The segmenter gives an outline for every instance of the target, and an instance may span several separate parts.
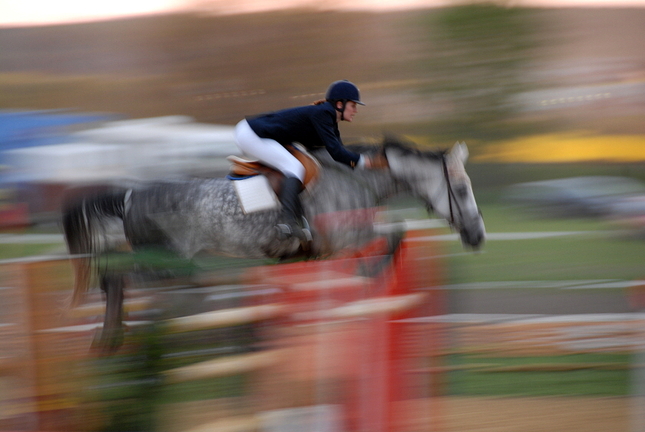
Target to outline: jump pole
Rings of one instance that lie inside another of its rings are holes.
[[[441,390],[441,378],[435,374],[426,374],[426,379],[419,386],[418,375],[412,373],[413,369],[418,366],[412,363],[423,356],[433,366],[437,366],[443,346],[444,332],[439,323],[426,322],[422,324],[416,319],[445,314],[445,293],[440,289],[443,273],[437,244],[428,238],[433,231],[427,230],[409,230],[394,260],[393,277],[388,286],[388,295],[395,297],[420,292],[426,294],[425,301],[416,307],[407,309],[401,313],[390,317],[387,324],[388,344],[386,363],[388,367],[386,380],[388,409],[387,432],[401,432],[413,430],[434,431],[444,430],[442,422],[442,410],[437,396]],[[419,414],[419,407],[416,402],[422,403],[424,414]]]
[[[631,309],[640,317],[634,320],[635,348],[632,362],[631,379],[631,397],[630,432],[645,432],[645,324],[645,283],[630,288],[629,297]]]
[[[24,297],[24,334],[27,339],[29,355],[21,364],[22,374],[29,376],[30,391],[34,401],[37,429],[42,431],[77,430],[78,425],[74,416],[69,415],[77,405],[74,395],[73,375],[74,369],[71,365],[84,355],[75,350],[75,343],[69,341],[65,335],[47,333],[52,328],[63,326],[65,318],[62,313],[72,279],[67,257],[56,259],[49,257],[41,257],[15,261],[1,266],[3,283],[21,292]]]
[[[426,239],[431,232],[426,230],[409,231],[389,266],[376,278],[367,278],[353,275],[365,259],[385,252],[382,244],[375,243],[352,255],[340,259],[279,265],[256,268],[247,275],[251,283],[268,283],[282,286],[296,313],[292,317],[292,323],[298,323],[305,319],[318,329],[315,344],[311,349],[322,354],[316,362],[328,364],[330,352],[339,353],[338,345],[346,342],[329,332],[328,324],[344,322],[362,327],[360,346],[348,346],[344,349],[351,355],[343,361],[350,370],[357,361],[360,369],[351,395],[345,395],[344,409],[348,431],[393,432],[420,430],[437,431],[442,429],[439,403],[432,396],[437,393],[438,384],[433,380],[418,394],[419,365],[413,363],[429,353],[433,364],[438,361],[442,334],[437,324],[425,321],[420,331],[413,319],[444,313],[443,293],[440,289],[441,269],[435,244]],[[431,411],[429,422],[424,412],[422,417],[409,406],[423,400],[425,411]],[[410,343],[411,334],[418,334],[416,345]],[[429,344],[431,348],[419,347],[420,343]]]

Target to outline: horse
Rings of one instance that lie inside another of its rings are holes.
[[[104,326],[98,344],[103,352],[112,353],[117,349],[122,338],[122,310],[124,282],[111,276],[107,268],[96,264],[99,256],[110,245],[100,237],[116,219],[133,252],[153,246],[189,261],[199,252],[233,257],[287,259],[304,254],[300,243],[296,238],[280,239],[274,227],[278,221],[280,212],[277,208],[247,214],[243,211],[231,180],[226,178],[191,178],[182,180],[160,181],[134,187],[116,187],[103,193],[82,195],[66,202],[63,208],[63,230],[70,255],[78,257],[72,261],[75,277],[72,306],[81,304],[95,270],[107,300]],[[479,248],[485,239],[485,227],[465,168],[468,152],[465,143],[457,143],[449,150],[423,151],[399,139],[387,138],[380,144],[352,148],[373,158],[385,161],[381,169],[358,170],[335,162],[324,149],[312,152],[321,166],[319,178],[301,194],[305,217],[311,222],[313,240],[307,252],[307,259],[324,259],[345,250],[366,244],[378,236],[373,223],[357,223],[342,215],[365,215],[389,198],[401,193],[411,194],[425,204],[428,211],[446,220],[453,229],[459,232],[464,246],[472,248]]]

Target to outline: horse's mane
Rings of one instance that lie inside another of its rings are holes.
[[[385,154],[385,151],[390,148],[395,148],[405,154],[411,154],[422,158],[426,158],[436,160],[440,159],[445,156],[446,150],[427,150],[423,151],[419,150],[414,142],[392,134],[387,134],[383,139],[382,143],[378,144],[366,144],[362,143],[350,144],[346,146],[348,149],[357,153],[370,155],[377,154]]]
[[[359,142],[344,145],[347,149],[353,152],[369,156],[376,155],[380,155],[385,156],[388,149],[396,149],[404,155],[412,155],[418,158],[439,161],[445,156],[447,150],[426,150],[422,151],[418,149],[415,143],[402,137],[390,134],[391,135],[385,135],[381,143]],[[327,151],[321,148],[312,151],[322,166],[329,167],[336,169],[347,168],[348,172],[353,172],[350,168],[333,160]]]

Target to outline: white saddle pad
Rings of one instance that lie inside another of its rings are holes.
[[[236,180],[232,182],[234,186],[243,210],[245,214],[274,209],[277,209],[280,205],[279,200],[270,185],[266,177],[262,175],[258,175],[244,180]]]

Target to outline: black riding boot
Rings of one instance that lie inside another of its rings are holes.
[[[295,237],[299,239],[303,248],[308,249],[310,243],[312,239],[311,232],[308,224],[304,216],[299,194],[303,187],[302,183],[298,178],[292,177],[288,177],[283,180],[282,189],[280,193],[280,199],[282,206],[282,210],[281,219],[276,226],[279,236],[284,239],[291,237]]]

